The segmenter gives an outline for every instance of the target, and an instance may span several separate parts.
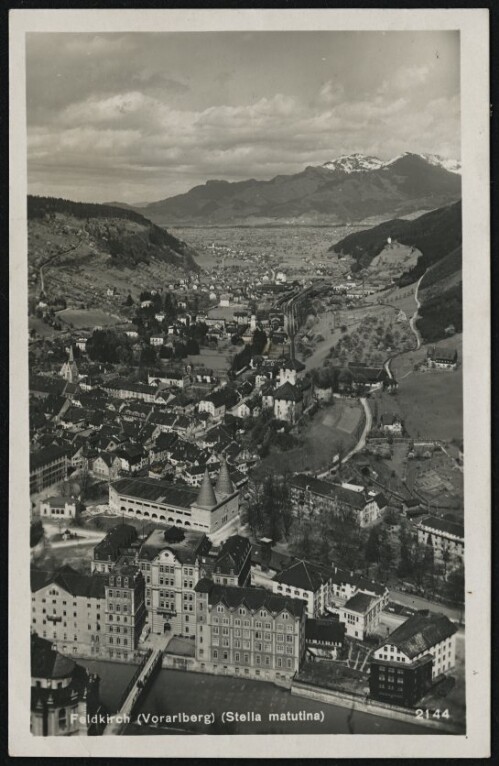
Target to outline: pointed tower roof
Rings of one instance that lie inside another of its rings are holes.
[[[217,481],[215,489],[216,494],[229,495],[234,492],[234,487],[230,475],[226,460],[225,458],[222,458],[221,463],[221,467],[219,475]]]
[[[206,468],[196,501],[196,505],[206,508],[211,508],[217,504],[217,500],[215,494],[207,468]]]
[[[73,346],[71,343],[69,350],[69,356],[68,361],[71,363],[75,362],[74,361],[74,355]]]

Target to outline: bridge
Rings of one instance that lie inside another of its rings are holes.
[[[113,716],[114,720],[109,723],[103,732],[103,735],[119,735],[126,724],[124,722],[127,718],[132,716],[135,707],[139,699],[151,681],[158,666],[161,665],[163,654],[168,644],[171,639],[171,635],[152,636],[147,642],[151,645],[138,668],[124,692],[119,709]]]

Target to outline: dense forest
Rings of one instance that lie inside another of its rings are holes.
[[[426,342],[433,342],[445,337],[447,328],[453,326],[456,333],[462,332],[462,283],[448,290],[431,298],[422,304],[419,310],[419,316],[417,320],[417,326],[421,334]]]

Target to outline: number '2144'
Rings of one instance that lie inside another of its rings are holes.
[[[437,719],[450,719],[450,714],[448,709],[441,710],[439,709],[432,710],[426,709],[416,709],[415,713],[417,718],[421,718],[430,719],[430,718]]]

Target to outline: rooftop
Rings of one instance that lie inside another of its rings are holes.
[[[157,528],[152,531],[142,545],[140,551],[138,558],[152,560],[163,550],[169,549],[173,551],[178,560],[185,564],[195,563],[197,557],[207,554],[212,544],[204,533],[198,531],[183,529],[178,531],[183,532],[183,539],[175,539],[172,535],[168,535],[171,529],[176,530],[176,527],[170,527],[166,531],[162,528]]]
[[[431,613],[427,615],[418,613],[408,619],[388,636],[381,646],[389,644],[395,646],[409,658],[413,658],[453,635],[457,632],[457,628],[446,615],[439,613]]]
[[[251,612],[255,612],[259,609],[265,609],[275,615],[285,611],[300,618],[304,611],[305,603],[301,600],[275,594],[264,588],[241,587],[216,585],[210,579],[202,578],[195,587],[196,592],[209,593],[209,605],[221,603],[232,609],[245,605]]]

